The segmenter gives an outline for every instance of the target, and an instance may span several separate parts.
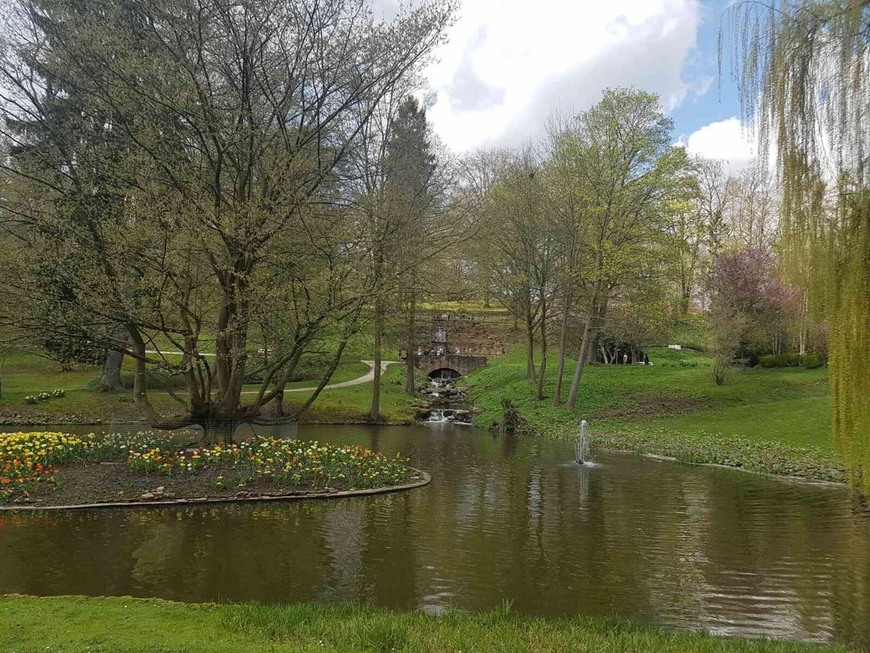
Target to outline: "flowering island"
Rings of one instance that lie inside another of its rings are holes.
[[[354,491],[386,489],[422,484],[426,477],[400,456],[392,457],[357,446],[337,446],[308,441],[268,438],[235,444],[204,447],[190,446],[166,434],[145,431],[131,434],[73,434],[42,432],[0,434],[0,506],[65,506],[89,504],[165,503],[212,499],[216,500],[325,495]]]

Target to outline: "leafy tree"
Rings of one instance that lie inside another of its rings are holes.
[[[775,349],[796,296],[795,291],[781,280],[771,252],[761,249],[746,249],[723,253],[716,258],[709,279],[709,290],[711,294],[711,321],[714,339],[714,353],[717,363],[713,373],[718,386],[724,382],[724,372],[736,356],[756,359],[759,354]]]
[[[663,115],[656,95],[632,89],[608,89],[598,104],[578,116],[575,127],[564,133],[564,157],[571,166],[585,204],[581,217],[585,224],[577,258],[580,269],[574,276],[579,280],[576,293],[584,319],[583,333],[580,350],[566,404],[569,409],[574,406],[585,366],[606,314],[608,301],[615,290],[628,281],[640,278],[646,273],[651,261],[661,257],[667,206],[680,191],[687,160],[683,148],[671,148],[671,121]]]
[[[142,381],[147,364],[162,366],[186,379],[185,420],[258,415],[269,404],[280,403],[284,386],[298,362],[329,330],[341,332],[341,343],[351,335],[368,292],[365,279],[358,276],[364,253],[357,245],[360,232],[347,200],[351,179],[346,162],[378,105],[411,77],[441,39],[454,11],[450,4],[434,1],[403,12],[391,23],[376,23],[362,0],[228,3],[146,0],[131,2],[12,1],[12,44],[2,62],[5,124],[36,118],[50,126],[35,140],[65,155],[62,165],[31,166],[30,159],[15,156],[1,168],[13,201],[3,205],[27,247],[15,265],[13,293],[38,293],[29,260],[78,257],[74,306],[68,321],[69,333],[87,333],[120,323],[128,328],[131,344],[126,352],[137,360],[135,398],[153,418]],[[83,98],[83,110],[54,121],[44,105],[53,92],[52,79],[62,79]],[[254,402],[243,405],[241,394],[249,356],[264,347],[272,355]],[[114,147],[66,153],[67,134],[78,134],[77,121],[104,130]],[[75,186],[77,173],[97,168],[108,172],[111,203]],[[182,364],[149,352],[167,345],[182,352]],[[204,341],[214,339],[215,359],[203,356]]]
[[[722,162],[698,158],[691,160],[691,174],[685,177],[683,191],[672,203],[669,209],[671,216],[667,229],[669,237],[668,246],[672,269],[678,285],[678,307],[681,314],[686,315],[697,290],[707,271],[711,256],[721,250],[725,227],[725,215],[729,194],[729,184],[724,172]]]
[[[418,341],[416,318],[418,298],[426,279],[421,273],[421,266],[432,254],[433,246],[437,248],[443,242],[438,238],[436,221],[437,213],[436,200],[439,194],[435,181],[436,159],[430,143],[430,135],[425,110],[412,95],[398,107],[387,146],[387,184],[394,201],[402,203],[398,210],[404,214],[407,224],[400,239],[395,245],[400,261],[399,293],[405,318],[404,339],[406,351],[406,367],[405,390],[407,394],[415,394],[415,364]]]
[[[553,299],[556,237],[548,207],[546,186],[536,154],[530,147],[515,154],[504,153],[494,159],[495,166],[494,179],[486,192],[481,210],[480,235],[490,246],[483,251],[487,258],[479,258],[488,268],[488,275],[499,302],[509,310],[517,321],[522,321],[526,335],[526,376],[537,385],[538,399],[542,397],[548,345],[547,329]],[[536,334],[540,348],[540,370],[535,362],[535,344]]]
[[[807,282],[808,260],[812,262],[811,300],[817,312],[828,320],[831,384],[834,399],[833,436],[850,469],[852,480],[870,493],[870,343],[870,203],[870,166],[866,165],[870,127],[870,84],[868,78],[870,8],[865,0],[800,0],[776,4],[740,3],[731,9],[730,40],[736,78],[740,81],[743,110],[759,130],[762,153],[775,143],[777,164],[783,187],[781,218],[784,250],[788,261],[798,263],[798,281]],[[830,199],[822,205],[817,200],[821,183],[830,189]]]

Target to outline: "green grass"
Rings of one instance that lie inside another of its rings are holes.
[[[704,432],[714,432],[729,436],[751,440],[773,441],[799,447],[815,447],[826,452],[833,452],[833,441],[831,435],[831,415],[832,405],[830,395],[815,396],[809,394],[805,396],[755,403],[745,403],[720,409],[654,419],[649,425],[681,433]]]
[[[432,302],[423,302],[417,305],[421,310],[442,311],[454,311],[462,313],[501,313],[507,315],[509,314],[505,308],[496,302],[492,302],[489,307],[485,307],[482,301],[476,300],[458,300],[454,301]]]
[[[80,366],[71,371],[62,371],[56,362],[31,353],[6,351],[0,353],[2,364],[2,396],[0,400],[0,415],[12,415],[38,412],[49,417],[69,420],[80,417],[85,424],[94,418],[109,419],[113,416],[132,413],[134,409],[130,393],[106,393],[94,391],[93,387],[101,372],[100,367]],[[24,397],[57,388],[65,390],[67,396],[32,405],[26,404]],[[174,410],[178,404],[167,395],[155,393],[151,402],[160,410]]]
[[[510,400],[534,432],[557,437],[573,437],[581,417],[589,420],[598,446],[666,455],[693,462],[716,462],[750,469],[841,481],[843,471],[837,462],[831,435],[831,407],[826,371],[795,368],[734,370],[723,387],[713,384],[709,358],[696,352],[651,348],[649,354],[654,366],[587,366],[576,405],[572,412],[552,405],[556,373],[555,357],[548,362],[544,401],[536,402],[533,384],[525,378],[525,360],[522,351],[514,351],[469,376],[474,403],[484,410],[476,422],[483,427],[501,419],[503,397]],[[569,384],[575,361],[570,361],[565,383]]]
[[[312,406],[307,417],[309,421],[336,423],[359,422],[368,421],[371,405],[372,387],[370,383],[342,388],[323,390]],[[380,399],[382,419],[391,423],[402,423],[414,421],[413,407],[415,400],[404,392],[405,366],[396,364],[388,366],[381,379],[381,392]],[[290,406],[303,404],[310,395],[301,392],[285,394],[285,404]]]
[[[303,605],[284,606],[183,604],[153,599],[0,596],[0,648],[9,653],[280,653],[315,651],[326,653],[403,652],[411,653],[462,652],[591,652],[600,653],[634,651],[649,653],[684,652],[753,652],[844,651],[837,647],[757,640],[728,639],[697,633],[641,627],[623,621],[594,619],[549,620],[515,616],[505,609],[485,614],[450,613],[438,618],[414,612],[394,612],[370,607]]]
[[[31,353],[17,352],[0,352],[2,363],[2,397],[0,401],[0,416],[35,414],[38,421],[90,423],[136,417],[137,413],[130,392],[107,393],[93,390],[102,370],[98,367],[83,366],[71,371],[61,371],[57,363]],[[366,420],[369,412],[372,387],[370,383],[340,389],[324,390],[306,415],[308,421],[340,422],[344,421],[357,422]],[[397,422],[410,421],[413,417],[413,399],[403,393],[404,367],[393,364],[382,378],[381,404],[384,421]],[[370,367],[359,361],[349,361],[339,366],[329,382],[338,383],[357,378],[367,373]],[[159,411],[170,414],[179,412],[181,406],[160,388],[149,391],[149,400]],[[61,388],[67,396],[32,405],[25,404],[25,396]],[[301,405],[310,395],[304,391],[285,394],[285,402],[288,406]],[[317,382],[308,380],[291,383],[290,388],[315,387]],[[244,390],[256,390],[259,386],[246,386]]]

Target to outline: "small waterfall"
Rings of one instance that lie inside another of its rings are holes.
[[[423,422],[432,424],[439,423],[461,425],[471,425],[471,421],[469,421],[469,411],[465,410],[449,409],[432,409],[426,418]]]

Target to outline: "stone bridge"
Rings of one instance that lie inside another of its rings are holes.
[[[466,376],[471,372],[487,365],[487,357],[462,354],[453,354],[439,355],[429,353],[416,356],[416,367],[425,372],[429,377],[448,376],[452,377],[459,376]],[[442,371],[448,372],[445,374],[438,374]]]

